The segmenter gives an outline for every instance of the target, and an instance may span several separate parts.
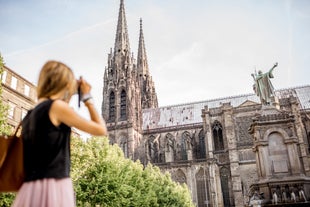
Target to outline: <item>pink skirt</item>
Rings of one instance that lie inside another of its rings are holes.
[[[43,179],[29,182],[25,182],[21,187],[12,206],[13,207],[53,207],[57,206],[62,207],[74,207],[75,205],[74,198],[74,194],[72,182],[70,178],[58,179],[50,178],[48,179]]]

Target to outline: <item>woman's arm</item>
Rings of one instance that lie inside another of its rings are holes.
[[[90,114],[91,120],[88,120],[79,115],[78,113],[65,102],[61,100],[55,100],[51,108],[49,113],[52,123],[57,126],[63,123],[69,126],[74,127],[78,129],[93,135],[98,136],[104,135],[105,137],[107,134],[107,130],[106,125],[104,121],[100,116],[92,103],[85,103],[86,107],[87,107]]]
[[[88,110],[91,120],[87,120],[82,117],[71,108],[67,102],[60,100],[55,100],[50,110],[49,115],[51,120],[53,124],[57,126],[61,123],[71,126],[88,133],[94,135],[107,135],[107,130],[105,122],[96,110],[93,103],[92,104],[92,99],[90,95],[91,87],[84,79],[80,78],[78,82],[82,96],[83,97],[88,96],[88,99],[83,101]]]

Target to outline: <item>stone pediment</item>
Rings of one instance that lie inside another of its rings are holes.
[[[238,106],[236,107],[242,107],[251,106],[259,104],[259,103],[249,100],[247,100]]]

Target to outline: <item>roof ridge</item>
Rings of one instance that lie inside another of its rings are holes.
[[[183,106],[191,104],[198,104],[208,102],[223,100],[228,99],[243,97],[248,96],[252,96],[256,94],[254,93],[247,93],[249,94],[245,94],[235,95],[223,97],[211,99],[201,101],[191,102],[176,104],[169,105],[157,107],[160,108],[158,109],[163,108],[174,107]],[[294,89],[304,88],[306,87],[310,87],[310,85],[306,85],[308,84],[300,86],[284,88],[275,90],[275,92],[280,91],[278,92],[282,91]]]

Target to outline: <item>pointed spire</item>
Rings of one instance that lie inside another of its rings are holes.
[[[140,27],[139,44],[138,49],[137,64],[138,72],[139,74],[148,75],[149,71],[148,70],[148,65],[146,52],[145,47],[143,31],[142,26],[142,18],[140,18]]]
[[[128,35],[127,25],[125,13],[124,0],[121,0],[120,3],[119,13],[118,20],[117,29],[116,34],[114,51],[116,54],[120,52],[130,52],[129,38]]]

